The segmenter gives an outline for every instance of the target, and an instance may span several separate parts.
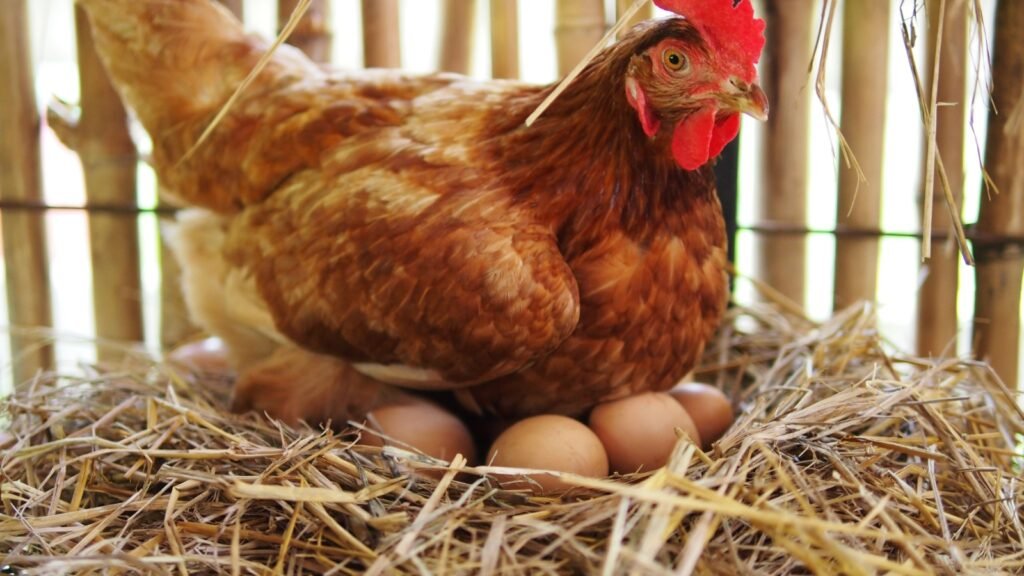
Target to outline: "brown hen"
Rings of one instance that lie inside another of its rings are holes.
[[[224,338],[242,367],[254,366],[282,347],[342,358],[373,379],[416,389],[454,389],[465,406],[515,417],[545,412],[578,414],[599,402],[672,386],[691,369],[721,317],[726,298],[724,227],[709,161],[736,133],[740,111],[763,117],[768,106],[752,75],[753,62],[740,63],[707,26],[680,18],[646,22],[602,52],[530,128],[523,121],[554,87],[500,81],[480,82],[449,74],[414,76],[388,71],[335,72],[318,67],[293,50],[282,47],[200,148],[185,155],[268,46],[250,35],[225,11],[208,0],[80,0],[91,16],[98,48],[117,86],[153,139],[153,160],[162,184],[183,202],[204,211],[185,215],[177,237],[190,304],[199,321]],[[339,400],[337,416],[366,409],[380,392],[364,377],[367,398]],[[262,405],[252,395],[276,396],[243,377],[245,403]]]

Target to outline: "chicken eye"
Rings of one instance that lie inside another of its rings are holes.
[[[662,61],[666,68],[673,72],[678,72],[685,71],[688,67],[689,63],[687,57],[677,49],[669,48],[662,52]]]

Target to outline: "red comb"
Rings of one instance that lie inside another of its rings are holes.
[[[765,27],[764,20],[756,18],[750,0],[659,0],[653,2],[659,7],[684,17],[700,31],[711,45],[726,57],[737,68],[732,72],[751,84],[756,78],[755,65],[758,61],[765,41],[763,32]]]

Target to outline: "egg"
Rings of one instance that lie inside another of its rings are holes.
[[[170,352],[167,357],[168,362],[176,364],[193,371],[208,374],[229,373],[231,369],[227,351],[223,343],[219,338],[212,337],[182,345]]]
[[[593,409],[589,418],[589,426],[600,439],[607,452],[611,470],[623,474],[656,469],[666,464],[678,439],[675,430],[680,429],[695,442],[701,442],[696,426],[681,405],[666,393],[643,393],[622,399],[601,404]]]
[[[462,454],[471,465],[475,462],[476,452],[475,443],[466,425],[451,412],[433,403],[423,400],[416,399],[374,408],[367,416],[368,427],[378,430],[389,438],[416,449],[432,457],[451,462],[456,454]],[[363,432],[359,443],[374,446],[382,446],[387,440],[369,432]]]
[[[717,388],[704,384],[689,382],[677,386],[670,391],[671,396],[683,406],[696,426],[704,448],[709,448],[711,444],[720,439],[732,424],[734,419],[732,404],[726,396]]]
[[[542,415],[524,419],[507,428],[494,442],[488,454],[488,464],[495,466],[551,470],[591,477],[602,477],[608,475],[608,458],[600,439],[583,423],[568,417],[557,415]],[[532,474],[527,479],[520,476],[503,475],[497,476],[498,483],[505,489],[526,489],[545,494],[562,492],[572,486],[551,475],[543,474]]]

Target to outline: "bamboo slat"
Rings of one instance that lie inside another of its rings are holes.
[[[500,78],[515,79],[519,77],[519,44],[518,21],[518,0],[490,0],[491,53],[492,78]]]
[[[968,3],[946,1],[942,38],[938,38],[939,0],[930,0],[928,7],[929,16],[928,77],[934,68],[936,45],[941,46],[940,65],[937,90],[937,100],[943,104],[937,108],[936,123],[937,150],[943,161],[953,194],[959,201],[963,196],[963,172],[965,136],[964,123],[967,106],[968,28]],[[927,270],[927,276],[920,290],[917,317],[917,350],[922,355],[938,355],[946,351],[955,352],[955,340],[957,332],[957,303],[959,255],[952,238],[932,251],[931,258],[922,264]],[[950,234],[953,229],[941,187],[937,185],[934,192],[932,223],[933,234]],[[932,86],[930,77],[927,85]]]
[[[887,98],[888,34],[878,32],[888,30],[891,8],[889,0],[845,2],[844,13],[841,129],[858,161],[867,182],[861,182],[854,168],[840,164],[837,211],[837,226],[876,231],[880,225],[881,187],[883,176],[885,110]],[[838,237],[836,244],[835,296],[834,306],[838,310],[860,300],[875,300],[878,270],[878,242],[876,238]]]
[[[89,204],[135,206],[138,155],[128,130],[127,114],[93,47],[91,28],[84,10],[77,6],[75,13],[81,96],[81,113],[76,123],[68,125],[73,132],[70,141],[81,159]],[[94,302],[97,336],[104,339],[139,341],[143,339],[142,309],[137,219],[130,215],[92,212],[89,216],[90,243],[92,258]],[[109,361],[120,353],[100,347],[98,358]]]
[[[244,14],[244,0],[219,0],[221,4],[227,7],[239,20],[243,20]]]
[[[767,124],[765,141],[760,209],[761,218],[770,224],[805,225],[808,183],[809,117],[813,81],[808,74],[808,63],[811,62],[818,3],[806,0],[767,0],[766,5],[767,29],[763,81],[772,108]],[[766,236],[760,238],[760,278],[795,302],[803,305],[805,288],[806,240],[803,236]]]
[[[160,335],[161,345],[164,350],[170,350],[185,342],[200,330],[192,322],[186,305],[181,287],[181,269],[172,251],[166,242],[161,241],[161,310],[160,322],[161,326]],[[161,218],[161,224],[166,222]]]
[[[633,26],[642,21],[649,19],[653,16],[653,3],[647,2],[630,20],[627,26],[619,33],[619,37],[628,32]],[[635,0],[616,0],[616,18],[621,17],[624,12],[629,9]]]
[[[34,96],[34,85],[28,39],[27,5],[25,0],[6,2],[0,14],[0,199],[9,201],[42,202],[42,183],[40,167],[40,119]],[[44,217],[42,213],[27,211],[0,211],[9,321],[14,326],[51,326],[50,287],[46,262],[46,241]],[[11,334],[15,385],[24,383],[40,370],[52,366],[52,348],[26,336]]]
[[[396,68],[401,66],[398,0],[362,0],[363,39],[364,49],[364,63],[366,67]]]
[[[556,4],[556,24],[555,35],[557,47],[558,72],[560,76],[566,75],[604,35],[606,23],[603,0],[559,0]]]
[[[323,0],[313,0],[297,27],[289,38],[288,43],[299,48],[315,62],[329,62],[331,58],[332,38],[329,21],[329,4]],[[278,32],[287,23],[299,0],[278,0]]]
[[[1024,146],[1024,86],[1019,79],[1024,66],[1024,3],[1017,0],[1003,0],[998,3],[994,46],[992,109],[989,118],[986,154],[986,167],[1000,193],[983,198],[977,229],[980,235],[987,236],[992,240],[975,242],[977,261],[977,286],[975,306],[975,338],[978,356],[989,360],[998,374],[1012,387],[1018,384],[1021,290],[1024,271],[1024,247],[1021,243],[1000,241],[999,235],[1024,235]]]
[[[470,71],[474,31],[476,0],[444,0],[442,7],[442,26],[439,69],[446,71],[466,74]]]

